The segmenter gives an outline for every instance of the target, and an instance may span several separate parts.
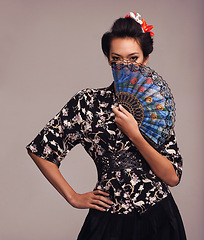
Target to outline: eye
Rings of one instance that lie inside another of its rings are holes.
[[[138,56],[134,56],[130,58],[130,61],[136,61],[138,58]]]
[[[112,55],[112,60],[115,61],[119,61],[121,59],[119,57],[113,56]]]

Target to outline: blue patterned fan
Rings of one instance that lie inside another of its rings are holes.
[[[174,126],[175,120],[175,105],[172,93],[164,79],[156,73],[156,72],[150,68],[143,65],[133,63],[113,62],[111,64],[116,90],[117,102],[122,105],[134,116],[138,123],[141,132],[146,139],[147,140],[156,147],[161,146],[165,141],[169,137],[170,131]]]

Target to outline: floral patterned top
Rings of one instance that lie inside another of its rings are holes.
[[[38,156],[54,163],[59,167],[61,162],[72,148],[76,145],[80,143],[95,162],[98,173],[98,180],[94,189],[99,189],[110,193],[110,198],[114,203],[112,207],[108,209],[111,213],[126,214],[135,209],[141,214],[157,203],[161,200],[167,197],[170,192],[168,186],[160,179],[153,172],[148,164],[132,142],[128,138],[117,126],[114,120],[115,118],[112,108],[115,104],[116,96],[113,82],[109,87],[97,89],[84,89],[75,94],[65,106],[46,125],[38,134],[32,142],[25,147]],[[183,161],[178,148],[174,130],[172,130],[170,138],[157,150],[171,162],[179,178],[181,178]]]

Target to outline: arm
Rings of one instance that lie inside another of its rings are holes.
[[[101,211],[105,211],[105,208],[110,208],[110,205],[113,204],[108,198],[109,194],[105,192],[98,190],[82,194],[80,194],[76,193],[63,177],[58,168],[57,165],[40,157],[39,157],[30,151],[28,151],[28,153],[40,170],[47,179],[55,188],[65,199],[68,202],[74,207],[77,208],[93,208]]]
[[[179,179],[173,166],[171,162],[165,157],[158,152],[145,140],[140,132],[138,127],[137,122],[133,116],[126,109],[121,106],[117,108],[113,108],[113,112],[114,112],[116,116],[115,119],[116,123],[120,129],[124,132],[137,148],[145,159],[156,176],[157,176],[167,184],[172,187],[177,185],[179,181]]]

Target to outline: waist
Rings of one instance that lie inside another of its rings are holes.
[[[146,172],[150,170],[150,168],[146,161],[145,160],[139,152],[140,151],[134,151],[134,152],[126,150],[122,150],[120,151],[109,153],[106,156],[105,154],[97,161],[96,165],[98,172],[99,180],[101,177],[101,176],[108,172],[113,171],[118,171],[128,169],[136,169],[146,171]]]
[[[130,212],[134,209],[141,213],[145,212],[148,206],[152,206],[156,203],[165,198],[170,192],[167,185],[157,177],[151,172],[147,172],[137,168],[125,168],[125,169],[114,171],[109,171],[102,175],[100,180],[97,183],[95,188],[109,193],[109,197],[114,203],[112,207],[107,211],[122,213],[126,214]]]
[[[167,196],[164,198],[160,200],[153,205],[147,207],[145,211],[142,213],[136,208],[134,208],[126,213],[122,212],[115,212],[109,209],[108,209],[104,212],[94,209],[89,209],[89,212],[108,215],[117,215],[119,219],[120,218],[137,217],[151,215],[151,216],[158,213],[159,211],[163,211],[165,209],[166,211],[170,211],[173,208],[177,208],[177,206],[171,193],[169,192]],[[170,210],[167,209],[171,208],[170,209]]]

